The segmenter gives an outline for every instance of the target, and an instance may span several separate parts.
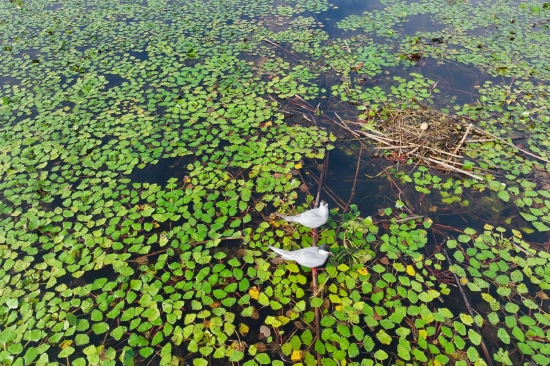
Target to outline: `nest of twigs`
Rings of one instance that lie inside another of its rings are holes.
[[[405,162],[409,159],[414,159],[428,166],[435,166],[440,169],[462,173],[478,179],[483,179],[462,169],[462,151],[467,137],[477,132],[472,128],[472,124],[465,123],[460,117],[451,116],[437,110],[422,106],[421,108],[396,109],[387,107],[378,112],[366,123],[371,128],[353,131],[353,135],[367,137],[378,142],[377,151],[384,151],[386,157],[397,162]],[[345,121],[340,120],[345,126]]]
[[[403,110],[391,109],[385,109],[377,122],[377,130],[381,138],[393,145],[382,147],[387,150],[392,150],[395,155],[400,158],[412,155],[419,157],[428,157],[448,160],[454,156],[456,157],[461,145],[460,141],[464,135],[465,130],[459,118],[447,115],[437,110],[426,108],[424,109],[407,109]]]

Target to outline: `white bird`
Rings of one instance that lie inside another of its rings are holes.
[[[288,216],[277,213],[275,214],[290,222],[296,222],[313,229],[321,226],[327,222],[329,214],[328,203],[321,200],[320,207],[309,210],[294,216]]]
[[[316,267],[322,266],[327,260],[330,255],[334,256],[330,251],[329,245],[322,245],[319,247],[312,247],[291,251],[290,251],[269,246],[269,248],[280,255],[283,259],[296,261],[299,264],[306,267],[313,268],[314,271]]]

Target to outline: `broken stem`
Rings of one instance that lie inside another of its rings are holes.
[[[462,138],[459,143],[455,148],[453,152],[453,154],[457,154],[457,153],[466,139],[470,131],[474,124],[470,123],[467,128]]]
[[[459,168],[457,168],[451,165],[435,159],[426,157],[422,157],[418,155],[415,155],[420,159],[424,159],[432,162],[439,165],[446,167],[448,170],[453,171],[464,174],[484,182],[484,178]]]
[[[476,317],[467,298],[464,290],[456,273],[457,272],[452,272],[456,283],[459,289],[462,296],[463,300],[470,315],[472,318]],[[481,339],[481,346],[487,362],[488,366],[493,366],[491,358],[485,343],[482,337]],[[446,250],[442,249],[443,252],[448,262],[449,266],[453,265],[452,264],[451,260]],[[474,321],[474,326],[479,334],[482,335],[482,333],[477,325]]]
[[[528,155],[545,162],[550,163],[550,161],[546,159],[535,154],[529,152],[507,141],[506,140],[495,135],[476,126],[474,128],[502,142]]]

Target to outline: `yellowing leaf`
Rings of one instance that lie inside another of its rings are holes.
[[[301,163],[297,163],[296,165],[295,163],[295,168],[297,169],[301,169],[302,168],[302,164]]]
[[[264,125],[265,127],[269,127],[272,126],[272,122],[270,121],[266,122]]]
[[[73,341],[71,340],[66,340],[64,341],[59,345],[61,349],[64,349],[72,345],[73,343]]]
[[[298,361],[302,359],[303,353],[301,350],[294,350],[291,355],[291,360],[294,361]]]
[[[249,332],[249,328],[246,324],[242,323],[240,323],[239,328],[239,333],[244,336]]]
[[[467,277],[462,277],[461,279],[460,277],[460,282],[462,285],[466,285],[469,281]]]
[[[361,269],[357,271],[360,275],[367,275],[368,273],[368,272],[367,268],[364,267],[362,268]]]
[[[415,276],[416,274],[414,267],[412,265],[408,265],[406,268],[406,273],[410,275],[411,276]]]
[[[495,300],[492,295],[491,295],[487,293],[482,293],[481,295],[484,300],[488,302],[490,302],[495,301]]]
[[[249,293],[250,297],[256,300],[258,300],[259,296],[259,291],[257,287],[255,286],[253,286],[249,291]]]
[[[345,308],[341,305],[339,305],[335,307],[335,310],[337,311],[341,311]]]
[[[515,237],[522,238],[522,233],[520,231],[513,229],[512,228],[512,232]]]
[[[427,337],[427,331],[423,329],[419,330],[419,336],[424,339],[428,338]]]

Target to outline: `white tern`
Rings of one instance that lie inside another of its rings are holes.
[[[280,255],[283,259],[296,261],[299,264],[306,267],[313,268],[321,266],[325,263],[330,255],[334,256],[330,251],[329,245],[322,245],[319,247],[312,247],[291,251],[290,251],[269,246],[269,248]]]
[[[290,216],[284,215],[277,213],[275,214],[281,217],[285,220],[291,222],[296,222],[313,229],[321,226],[327,222],[329,214],[328,203],[321,200],[320,207],[309,210],[294,216]]]

